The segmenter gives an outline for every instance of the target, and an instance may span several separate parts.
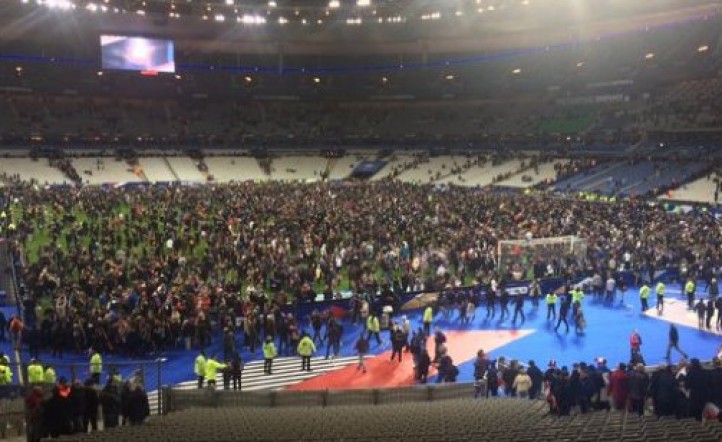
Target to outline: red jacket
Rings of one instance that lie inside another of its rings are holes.
[[[633,350],[637,350],[640,348],[641,344],[641,338],[639,334],[637,333],[633,333],[630,337],[630,346]]]
[[[628,381],[629,377],[625,371],[615,370],[611,375],[608,390],[613,402],[615,408],[620,409],[624,408],[626,406],[627,398],[629,394],[629,390]]]

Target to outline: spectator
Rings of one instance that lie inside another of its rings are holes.
[[[43,407],[44,428],[52,438],[57,438],[63,435],[68,435],[72,434],[73,426],[72,422],[73,416],[73,409],[69,399],[70,391],[70,387],[66,384],[65,380],[61,378],[57,386],[53,388],[51,396],[45,403]]]
[[[121,403],[120,394],[117,387],[111,378],[109,379],[99,396],[99,400],[102,410],[104,428],[113,428],[118,426],[121,409]]]
[[[522,367],[519,372],[514,379],[512,386],[512,391],[515,391],[518,396],[522,398],[529,398],[529,391],[532,387],[532,381],[530,376],[526,372]]]
[[[702,368],[698,358],[691,358],[685,380],[685,386],[689,392],[690,414],[697,420],[701,420],[703,411],[705,406],[710,400],[710,386],[711,380],[708,372]]]
[[[147,395],[141,385],[135,385],[131,390],[128,401],[128,420],[131,426],[142,425],[148,415],[149,417],[149,403]]]
[[[675,415],[675,405],[677,400],[678,390],[672,367],[667,365],[658,370],[653,374],[650,387],[650,395],[653,401],[655,415],[659,417],[666,416],[671,416]]]
[[[637,364],[632,372],[629,376],[629,410],[630,412],[639,414],[640,416],[644,414],[644,405],[648,394],[649,384],[649,378],[642,364]]]
[[[629,395],[629,377],[627,373],[627,368],[624,363],[620,363],[617,370],[613,371],[610,377],[609,389],[609,393],[612,399],[612,404],[616,410],[623,410],[627,408],[627,403]]]
[[[46,432],[44,424],[43,405],[43,398],[44,394],[42,388],[38,387],[33,387],[25,400],[26,418],[26,429],[28,442],[39,442],[44,436]]]
[[[98,393],[95,388],[92,380],[88,379],[85,383],[85,411],[83,421],[83,432],[87,433],[91,428],[94,433],[98,428],[98,409],[100,404]]]

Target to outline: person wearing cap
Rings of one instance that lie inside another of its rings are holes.
[[[29,385],[38,385],[44,383],[44,371],[42,366],[36,359],[32,359],[30,363],[27,368],[28,380]]]
[[[264,357],[264,375],[272,375],[272,370],[273,360],[277,357],[277,352],[275,344],[273,340],[272,336],[267,336],[262,348]]]

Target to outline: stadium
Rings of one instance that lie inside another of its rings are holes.
[[[38,441],[235,440],[722,441],[722,303],[718,285],[722,268],[722,225],[719,198],[722,175],[722,1],[708,0],[6,0],[0,8],[0,439]]]

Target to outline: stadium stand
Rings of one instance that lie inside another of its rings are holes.
[[[289,155],[284,155],[273,159],[271,167],[271,178],[275,180],[284,181],[319,181],[326,172],[328,160],[319,156],[307,155],[303,156]]]
[[[261,168],[256,159],[248,156],[218,156],[207,156],[205,159],[210,174],[213,178],[214,182],[225,183],[233,181],[238,182],[250,180],[259,181],[270,179]]]
[[[659,199],[674,201],[693,202],[714,204],[718,203],[719,187],[718,173],[708,175],[683,185],[664,194],[660,195]]]
[[[332,167],[330,168],[329,177],[330,180],[340,180],[348,177],[356,166],[362,161],[370,158],[369,151],[364,152],[349,152],[344,156],[331,160]]]
[[[185,182],[206,182],[208,177],[200,170],[199,170],[197,161],[194,160],[188,157],[180,156],[174,157],[164,157],[172,174],[176,177],[178,181]]]
[[[165,157],[141,157],[139,160],[139,165],[148,181],[152,183],[165,182],[173,182],[177,180],[177,178],[173,173],[169,167]]]
[[[12,177],[18,177],[27,181],[33,181],[41,185],[63,183],[67,183],[71,181],[58,169],[52,166],[47,158],[32,159],[27,157],[23,158],[11,158],[5,157],[0,160],[0,172]]]
[[[542,183],[551,182],[555,180],[557,175],[557,169],[561,164],[570,161],[567,159],[560,159],[541,163],[535,167],[532,167],[509,178],[498,182],[497,185],[501,187],[524,188],[530,187]]]
[[[143,181],[142,177],[135,173],[134,168],[125,161],[118,158],[104,157],[81,157],[72,159],[72,164],[81,177],[84,183],[94,185],[110,183],[111,184],[137,182]]]
[[[177,412],[138,427],[122,427],[99,433],[60,439],[70,441],[92,441],[181,440],[259,440],[360,441],[364,440],[385,441],[407,440],[428,441],[472,440],[477,441],[614,441],[647,442],[669,440],[693,440],[701,442],[719,441],[722,436],[722,424],[713,422],[703,424],[691,419],[679,420],[614,412],[591,413],[558,418],[548,416],[546,403],[537,401],[500,399],[472,400],[470,391],[467,398],[454,398],[432,402],[407,402],[372,405],[341,405],[325,407],[294,406],[279,408],[232,407],[214,408],[198,408]]]

